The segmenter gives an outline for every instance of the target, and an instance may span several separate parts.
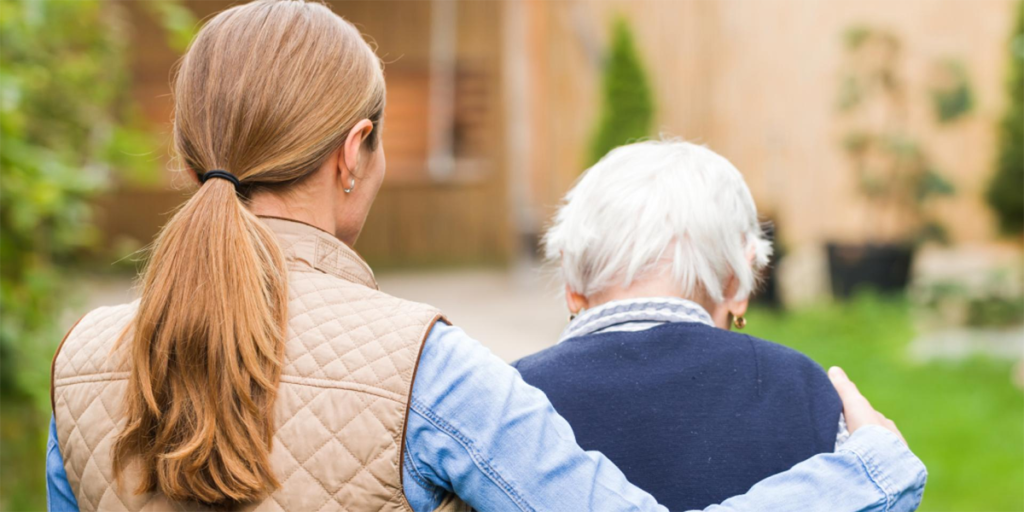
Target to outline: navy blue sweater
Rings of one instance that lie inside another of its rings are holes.
[[[697,323],[670,323],[643,331],[594,334],[571,339],[514,363],[526,381],[544,391],[558,412],[567,419],[583,449],[600,451],[619,466],[631,482],[646,490],[672,510],[700,509],[746,491],[754,484],[816,454],[833,451],[842,404],[822,368],[802,354],[781,345]]]

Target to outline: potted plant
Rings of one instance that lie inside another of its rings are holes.
[[[827,246],[831,282],[834,295],[841,298],[850,296],[858,287],[867,286],[882,292],[901,291],[907,286],[914,252],[919,245],[930,240],[945,241],[945,229],[929,215],[928,202],[935,196],[953,194],[953,187],[939,172],[926,151],[908,129],[908,91],[900,69],[900,40],[892,33],[867,27],[855,27],[846,32],[845,39],[848,61],[847,70],[840,89],[839,107],[847,127],[841,142],[861,195],[870,204],[866,210],[865,225],[870,227],[866,242],[857,244],[830,242]],[[953,122],[969,110],[973,100],[962,67],[949,60],[938,70],[942,73],[940,86],[931,91],[937,119],[941,122]]]

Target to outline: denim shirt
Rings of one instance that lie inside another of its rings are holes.
[[[599,452],[586,452],[577,445],[570,426],[555,411],[543,393],[523,382],[519,373],[457,327],[437,323],[426,340],[410,400],[402,479],[406,496],[416,512],[432,511],[450,491],[480,511],[598,510],[603,511],[666,511],[652,496],[630,484],[616,466]],[[927,475],[924,465],[895,435],[877,426],[861,427],[836,453],[820,454],[754,486],[748,493],[704,509],[717,512],[811,510],[836,512],[853,511],[910,511],[919,506]],[[78,511],[77,503],[69,487],[56,437],[55,423],[51,422],[47,464],[48,501],[50,511]]]

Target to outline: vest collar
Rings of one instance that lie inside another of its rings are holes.
[[[375,289],[380,289],[372,271],[366,262],[351,248],[329,233],[311,225],[298,221],[276,217],[260,216],[259,218],[277,235],[286,259],[289,265],[308,268],[351,282]]]

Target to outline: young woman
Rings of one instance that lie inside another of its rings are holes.
[[[516,372],[429,307],[378,292],[372,272],[352,249],[384,177],[385,164],[381,125],[386,91],[380,62],[355,28],[319,3],[259,1],[226,10],[206,23],[183,59],[174,87],[176,152],[201,186],[159,234],[143,279],[140,301],[91,311],[68,334],[53,361],[53,416],[48,466],[51,510],[430,510],[459,498],[479,510],[665,510],[600,454],[583,452],[542,392],[525,384]],[[798,504],[822,510],[910,510],[918,504],[925,477],[923,465],[847,379],[840,379],[853,431],[864,425],[840,452],[814,458],[726,503],[718,510],[780,510]]]

